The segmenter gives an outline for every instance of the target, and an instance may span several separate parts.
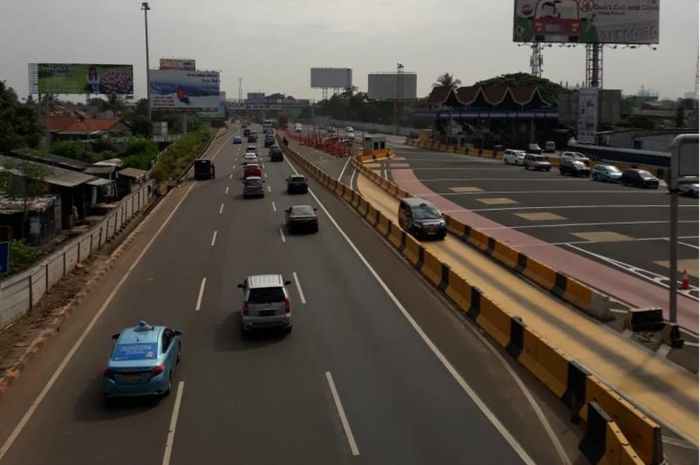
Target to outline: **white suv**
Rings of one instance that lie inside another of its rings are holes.
[[[580,161],[590,167],[590,159],[586,156],[579,152],[569,151],[565,151],[561,153],[561,159],[569,159],[573,161]]]
[[[291,332],[292,325],[291,304],[288,293],[285,287],[291,281],[284,281],[280,274],[269,274],[267,275],[256,275],[248,276],[244,282],[237,286],[243,290],[243,306],[241,310],[241,322],[244,333],[257,328],[281,328],[287,333]]]
[[[524,163],[526,152],[521,150],[507,149],[504,152],[503,160],[505,164],[523,165]]]

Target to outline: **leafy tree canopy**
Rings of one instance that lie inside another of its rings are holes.
[[[13,89],[7,86],[4,81],[0,81],[0,152],[6,151],[25,146],[36,147],[39,143],[44,132],[39,120],[35,107],[32,105],[19,102],[16,94]]]

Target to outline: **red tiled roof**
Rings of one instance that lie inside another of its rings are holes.
[[[470,86],[466,87],[460,87],[457,91],[457,100],[462,104],[466,106],[473,104],[476,100],[478,96],[481,91],[481,87],[475,86]]]
[[[434,87],[431,92],[427,99],[427,104],[432,106],[441,105],[446,103],[452,90],[450,87],[444,86],[440,86],[438,87]]]
[[[549,105],[542,97],[537,87],[530,86],[522,87],[496,86],[483,87],[477,86],[471,86],[469,87],[462,87],[457,90],[456,96],[459,103],[466,106],[472,105],[478,98],[480,93],[488,104],[495,106],[502,104],[509,94],[514,102],[520,106],[524,106],[530,103],[537,96],[542,103]]]
[[[121,120],[115,118],[105,119],[97,119],[93,118],[86,121],[85,119],[72,115],[51,115],[49,118],[49,132],[62,132],[66,131],[71,132],[95,132],[108,131]],[[45,125],[46,118],[44,118],[43,120]]]

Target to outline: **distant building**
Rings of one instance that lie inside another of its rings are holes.
[[[131,134],[128,127],[110,113],[106,114],[104,118],[100,118],[81,111],[69,111],[71,112],[54,113],[50,114],[48,120],[48,129],[52,139],[65,140],[75,139],[98,138],[107,135],[113,137],[127,137]],[[47,119],[43,118],[43,125],[47,126]]]

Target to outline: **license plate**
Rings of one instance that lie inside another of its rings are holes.
[[[428,230],[427,233],[429,235],[435,235],[436,233],[436,231],[434,230]]]
[[[125,381],[137,381],[141,379],[141,374],[139,373],[125,373],[121,374],[121,379]]]
[[[274,310],[265,310],[259,312],[259,316],[274,316],[275,312]]]

